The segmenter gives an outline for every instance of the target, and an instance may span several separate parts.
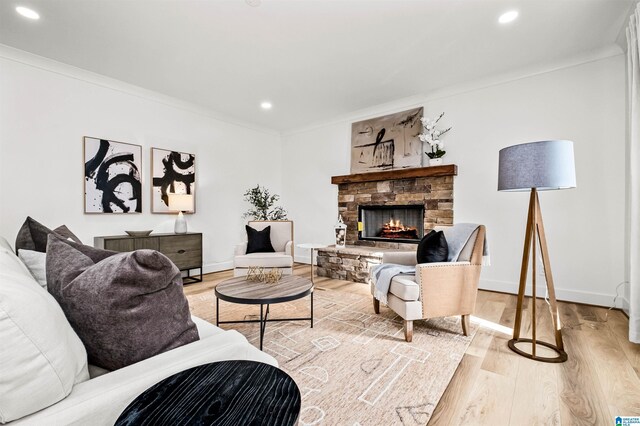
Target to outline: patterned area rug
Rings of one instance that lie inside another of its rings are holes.
[[[297,383],[302,395],[302,409],[299,420],[301,425],[426,425],[462,358],[475,332],[474,326],[470,337],[462,336],[459,317],[442,318],[415,322],[413,343],[405,343],[401,318],[386,307],[381,307],[381,315],[374,314],[370,297],[330,290],[316,291],[314,297],[314,328],[310,329],[308,321],[268,323],[264,338],[264,351],[275,357],[281,366]],[[215,324],[215,296],[212,290],[205,293],[188,296],[192,313]],[[240,305],[220,301],[220,320],[258,319],[260,306]],[[301,300],[271,306],[271,318],[304,317],[309,315],[310,301],[307,297]],[[259,347],[259,327],[257,323],[220,325],[227,329],[233,328],[244,334],[252,344]]]

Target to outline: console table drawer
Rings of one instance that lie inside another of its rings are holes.
[[[126,239],[114,239],[106,241],[103,247],[99,247],[104,249],[109,250],[119,252],[126,252],[134,250],[134,241],[131,239]]]
[[[201,235],[185,235],[181,236],[168,236],[159,239],[159,251],[165,255],[177,265],[180,270],[191,268],[199,268],[202,263],[202,252]]]
[[[185,271],[202,268],[202,233],[187,233],[185,234],[153,234],[143,237],[134,237],[126,235],[110,236],[99,236],[94,238],[94,246],[98,248],[122,252],[144,249],[156,250],[168,257],[180,270]],[[196,279],[188,274],[186,278]]]
[[[157,252],[159,249],[159,237],[149,237],[147,238],[134,238],[134,244],[135,250],[144,249],[156,250]]]

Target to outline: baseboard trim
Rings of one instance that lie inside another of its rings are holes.
[[[560,288],[556,287],[556,297],[558,301],[584,304],[609,308],[613,306],[613,301],[616,294],[611,294],[597,293],[585,291],[579,291]],[[480,280],[479,288],[483,290],[494,291],[516,295],[518,291],[518,284],[514,282],[508,282],[492,280],[484,280]],[[546,285],[538,285],[536,287],[537,297],[544,298],[546,290]],[[618,298],[619,302],[614,307],[620,309],[624,309],[622,304],[624,302]],[[530,285],[525,294],[529,296],[531,295]]]
[[[619,297],[619,301],[617,304],[620,309],[625,313],[628,318],[630,314],[630,304],[627,298],[623,297]]]
[[[233,261],[227,261],[225,262],[211,263],[204,265],[203,266],[203,274],[224,271],[233,269]]]
[[[623,297],[619,297],[615,307],[613,306],[614,294],[595,293],[593,292],[570,290],[561,288],[556,288],[556,296],[558,301],[570,302],[609,308],[613,307],[621,310],[628,315],[629,311],[629,301]],[[491,280],[481,280],[479,284],[479,289],[484,290],[516,295],[518,290],[518,284],[514,282]],[[233,270],[233,261],[203,264],[203,273],[205,274],[229,270]],[[310,265],[310,259],[306,256],[294,256],[294,262],[300,265]],[[546,286],[540,284],[537,288],[537,296],[541,298],[545,297]],[[526,293],[529,297],[531,292],[529,287]]]
[[[310,264],[310,257],[309,255],[303,256],[295,256],[294,254],[294,263],[300,263],[308,265]],[[315,262],[314,265],[316,264]]]

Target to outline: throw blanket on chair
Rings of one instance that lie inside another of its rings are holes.
[[[371,268],[371,277],[374,287],[374,297],[382,303],[387,304],[387,297],[392,279],[396,276],[402,274],[416,274],[416,267],[389,263],[376,265]],[[458,261],[460,254],[474,232],[481,225],[468,223],[460,223],[450,227],[444,227],[437,229],[443,231],[447,242],[449,252],[447,261],[452,262]],[[486,234],[485,236],[483,249],[482,266],[490,266],[490,257]]]
[[[447,261],[452,262],[458,261],[459,256],[465,246],[473,233],[481,225],[469,223],[459,223],[451,227],[443,227],[437,229],[443,231],[448,247],[448,256]],[[490,266],[490,256],[486,234],[485,236],[483,250],[482,266]]]
[[[402,274],[415,274],[416,267],[396,264],[380,264],[372,267],[371,270],[371,278],[374,285],[374,297],[378,300],[386,305],[387,303],[387,296],[392,279],[396,276]]]

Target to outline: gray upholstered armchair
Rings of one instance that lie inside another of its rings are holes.
[[[416,275],[398,275],[392,279],[387,297],[387,306],[404,319],[405,340],[411,342],[413,335],[413,321],[423,319],[446,316],[461,315],[463,334],[468,335],[469,329],[468,316],[474,312],[483,255],[483,248],[486,230],[484,226],[479,226],[472,234],[460,253],[457,261],[419,264],[415,265],[416,261],[416,251],[384,253],[382,262],[416,266]],[[380,313],[380,302],[374,298],[373,302],[375,314]],[[372,282],[371,287],[372,295],[375,290]]]
[[[249,267],[258,266],[266,268],[278,268],[282,270],[283,274],[288,275],[292,274],[293,260],[293,222],[289,220],[284,220],[280,221],[249,221],[248,225],[259,231],[271,225],[270,237],[272,245],[275,251],[271,253],[254,253],[246,254],[247,246],[247,242],[240,244],[235,247],[234,260],[234,277],[243,276],[247,274]]]

